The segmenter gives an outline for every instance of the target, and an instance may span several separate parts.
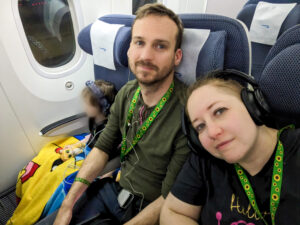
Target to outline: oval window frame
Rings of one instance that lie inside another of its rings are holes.
[[[55,79],[65,77],[73,73],[79,69],[84,63],[86,59],[86,53],[83,52],[79,46],[77,41],[77,37],[81,29],[84,27],[83,22],[83,17],[81,8],[79,0],[67,1],[68,2],[71,15],[74,33],[75,45],[75,52],[71,60],[65,64],[57,67],[46,67],[40,64],[35,58],[28,42],[20,15],[18,5],[18,0],[15,0],[12,4],[12,8],[13,14],[18,32],[29,62],[36,73],[43,77],[50,79]]]

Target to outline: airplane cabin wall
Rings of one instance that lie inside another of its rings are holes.
[[[61,129],[55,131],[55,137],[48,136],[44,137],[39,136],[39,133],[42,128],[52,123],[75,114],[82,112],[79,99],[80,92],[85,85],[85,81],[94,78],[93,73],[93,60],[91,56],[87,56],[77,45],[74,60],[70,65],[63,66],[59,69],[68,71],[70,66],[73,71],[63,76],[55,78],[49,78],[41,76],[34,67],[33,63],[28,55],[31,54],[26,47],[26,40],[22,39],[22,34],[18,28],[18,20],[13,10],[18,4],[17,0],[3,2],[0,12],[1,21],[6,21],[0,24],[1,31],[0,42],[0,81],[2,98],[1,105],[0,120],[1,124],[0,135],[0,149],[1,153],[0,174],[1,181],[0,186],[0,193],[15,184],[18,171],[24,167],[30,159],[34,157],[45,144],[56,139],[62,138],[63,136],[78,133],[86,130],[86,120],[82,119],[66,125]],[[72,15],[75,35],[76,37],[81,29],[87,24],[81,17],[76,15],[75,7],[80,8],[80,1],[69,1]],[[75,87],[71,90],[67,90],[65,86],[67,81],[72,81]],[[2,103],[3,99],[10,104]]]
[[[85,85],[85,80],[94,79],[93,66],[93,58],[82,51],[76,41],[76,52],[74,58],[71,62],[57,69],[57,73],[52,71],[54,77],[45,77],[39,73],[39,65],[34,59],[28,44],[18,13],[18,0],[4,1],[0,10],[0,15],[1,21],[6,21],[0,24],[1,33],[0,38],[0,66],[1,104],[0,123],[1,127],[0,132],[0,147],[2,163],[0,163],[0,176],[1,180],[0,187],[0,193],[15,184],[18,171],[24,167],[40,150],[45,144],[54,140],[81,132],[86,131],[87,125],[86,119],[81,119],[68,124],[61,128],[57,129],[48,136],[41,137],[39,133],[42,128],[54,122],[76,114],[82,112],[79,97],[81,91]],[[111,13],[131,13],[131,5],[128,0],[91,0],[87,1],[83,0],[76,0],[72,1],[68,1],[73,22],[73,27],[76,38],[80,30],[85,26],[93,22],[100,16]],[[65,86],[68,81],[72,81],[75,87],[71,90],[67,90]],[[60,72],[64,75],[57,76]]]
[[[23,165],[20,164],[20,162],[27,162],[33,157],[35,153],[33,151],[29,141],[25,134],[23,129],[16,116],[11,106],[6,97],[5,93],[1,84],[0,85],[0,103],[1,107],[0,126],[0,148],[1,152],[0,163],[1,167],[0,172],[0,192],[4,190],[9,187],[14,185],[16,181],[16,171],[22,169]]]
[[[226,16],[233,18],[236,18],[237,15],[239,11],[240,11],[247,1],[248,0],[208,0],[207,3],[206,13],[221,15]]]

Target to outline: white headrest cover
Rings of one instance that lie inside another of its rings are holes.
[[[183,39],[182,43],[181,48],[183,52],[183,57],[181,62],[179,66],[175,69],[178,80],[179,79],[185,83],[190,84],[196,81],[196,72],[198,60],[198,57],[201,50],[209,36],[210,32],[210,30],[202,29],[192,29],[186,28],[188,29],[184,29]]]
[[[93,23],[93,24],[90,31],[91,41],[93,53],[94,64],[98,65],[99,66],[107,68],[107,69],[116,70],[114,60],[114,42],[117,34],[120,28],[124,26],[125,25],[117,24],[111,24],[103,22],[103,21],[98,20]]]
[[[298,3],[288,4],[276,4],[264,2],[259,2],[256,8],[252,22],[250,28],[250,38],[252,42],[254,42],[269,45],[274,45],[276,41],[281,27],[284,21],[290,12]]]

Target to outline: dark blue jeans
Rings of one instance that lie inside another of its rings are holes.
[[[114,224],[112,225],[122,224],[128,221],[132,218],[139,213],[140,205],[142,203],[142,208],[146,207],[150,202],[141,202],[140,198],[136,196],[132,202],[127,209],[121,208],[117,200],[118,193],[121,191],[122,187],[111,179],[106,177],[105,179],[94,181],[87,190],[76,203],[73,210],[73,214],[71,224]],[[40,225],[47,225],[53,224],[57,213],[53,213],[53,215],[50,215],[36,224]]]

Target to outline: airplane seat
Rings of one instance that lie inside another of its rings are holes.
[[[95,79],[102,79],[113,83],[118,91],[128,80],[134,79],[134,77],[128,68],[127,51],[129,47],[131,36],[131,26],[134,16],[130,15],[126,15],[110,14],[112,15],[107,15],[100,18],[93,23],[82,29],[78,36],[78,42],[81,48],[88,54],[93,55],[94,61],[94,71]],[[106,35],[109,33],[114,33],[115,36]],[[113,26],[105,26],[105,23],[111,24]],[[110,62],[106,62],[106,59],[110,59]],[[105,41],[101,43],[102,38]],[[112,38],[114,42],[110,42]],[[104,47],[100,45],[104,43]]]
[[[262,72],[265,59],[270,50],[275,43],[278,38],[287,30],[295,25],[300,24],[300,0],[266,0],[262,1],[258,0],[249,0],[244,6],[236,18],[245,23],[249,30],[252,48],[252,75],[257,79],[259,79]]]
[[[222,16],[202,14],[181,14],[180,16],[183,22],[185,28],[182,46],[183,52],[183,59],[180,65],[176,70],[176,74],[178,78],[188,84],[193,82],[197,76],[203,75],[212,70],[227,68],[232,68],[240,70],[249,74],[249,60],[250,56],[249,43],[245,29],[237,20]],[[82,30],[78,37],[78,42],[81,48],[89,54],[93,55],[94,61],[94,69],[95,79],[103,79],[111,82],[115,84],[118,91],[128,80],[134,79],[134,75],[130,71],[128,67],[127,52],[130,43],[131,33],[131,25],[135,16],[129,15],[110,14],[102,17],[92,24],[89,25]],[[104,26],[104,28],[100,26],[93,30],[93,26],[100,21],[113,25],[120,24],[124,25],[117,32],[114,38],[113,53],[113,61],[115,68],[96,62],[101,54],[94,48],[101,48],[101,44],[93,43],[92,36],[97,36],[99,40],[103,37],[96,34],[99,33],[105,33],[105,29],[111,29]],[[97,52],[95,56],[93,49]]]
[[[181,18],[185,28],[185,32],[189,30],[198,29],[205,30],[209,30],[210,33],[199,54],[196,69],[197,78],[205,74],[210,71],[218,69],[234,69],[249,73],[251,69],[251,62],[250,64],[251,52],[250,45],[246,27],[241,23],[235,19],[219,15],[203,14],[180,14],[180,18]],[[183,64],[185,60],[185,40],[183,40]],[[184,74],[184,76],[190,76],[190,74]],[[192,59],[188,61],[190,63]],[[186,78],[182,79],[186,81]]]
[[[300,123],[300,83],[300,25],[296,25],[285,32],[277,41],[266,58],[266,60],[259,84],[261,89],[273,112],[279,119],[279,127],[282,127],[292,123],[299,127]]]

